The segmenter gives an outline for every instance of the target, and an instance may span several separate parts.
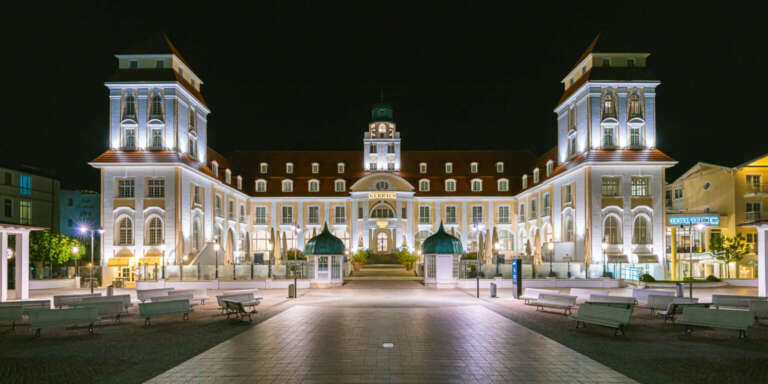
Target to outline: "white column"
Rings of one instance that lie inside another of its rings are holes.
[[[0,245],[0,302],[4,302],[7,301],[8,287],[8,278],[7,280],[8,272],[7,258],[6,256],[8,244],[8,236],[6,232],[2,232],[0,238],[1,236]]]
[[[25,300],[29,298],[29,232],[23,232],[16,235],[16,249],[15,286],[16,299]]]
[[[758,239],[758,262],[757,266],[758,284],[758,296],[768,296],[768,258],[766,254],[768,250],[768,244],[766,244],[766,232],[768,232],[768,225],[762,225],[757,227]]]

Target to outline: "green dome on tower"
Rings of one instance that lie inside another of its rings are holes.
[[[322,232],[308,241],[305,246],[304,255],[344,255],[345,249],[343,241],[329,232],[327,225],[326,222]]]
[[[391,105],[385,104],[377,104],[372,107],[371,114],[371,122],[394,122],[393,115],[393,109]]]
[[[422,254],[462,254],[464,253],[462,244],[460,240],[444,231],[443,225],[441,221],[438,231],[434,234],[430,236],[423,242],[422,249]]]

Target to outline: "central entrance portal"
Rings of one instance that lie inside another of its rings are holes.
[[[389,248],[389,243],[388,245],[389,239],[387,233],[383,232],[379,232],[376,239],[377,243],[376,247],[377,253],[387,253]]]

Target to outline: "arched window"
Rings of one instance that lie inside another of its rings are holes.
[[[416,233],[414,239],[415,243],[415,247],[417,250],[421,250],[423,242],[432,234],[427,230],[423,230]]]
[[[635,220],[634,224],[633,233],[633,244],[651,244],[651,239],[650,228],[648,220],[645,216],[638,216]]]
[[[374,218],[394,218],[394,211],[388,206],[384,204],[380,204],[375,207],[371,213],[371,217]]]
[[[344,180],[339,179],[334,182],[334,191],[337,192],[344,192],[346,189],[346,184],[345,180]]]
[[[135,97],[132,92],[128,92],[124,99],[123,117],[122,120],[128,120],[126,119],[136,120],[136,106]]]
[[[150,115],[150,119],[163,119],[162,108],[162,98],[159,91],[155,91],[152,96],[151,100]]]
[[[500,192],[505,192],[509,191],[509,183],[508,179],[504,178],[497,180],[497,190]]]
[[[215,176],[218,177],[219,175],[219,171],[218,164],[216,161],[212,161],[211,164],[212,171]]]
[[[539,170],[537,167],[533,172],[533,183],[535,184],[539,182]]]
[[[188,152],[189,156],[196,159],[197,157],[197,153],[198,141],[196,132],[192,131],[191,130],[188,134]]]
[[[505,252],[509,252],[514,251],[514,235],[512,232],[505,230],[499,230],[498,233],[498,241],[499,251]]]
[[[308,186],[309,193],[310,192],[319,192],[319,181],[317,180],[310,180]]]
[[[293,184],[292,180],[283,180],[282,183],[282,192],[292,192],[293,190]]]
[[[643,117],[641,104],[639,95],[637,93],[633,93],[630,97],[629,106],[629,118],[641,118]]]
[[[385,181],[377,181],[375,185],[375,188],[378,190],[385,190],[389,189],[389,183]]]
[[[546,164],[546,177],[552,176],[551,175],[553,171],[553,162],[552,160],[548,160]]]
[[[225,181],[227,184],[231,184],[231,171],[230,169],[226,169],[225,172]]]
[[[455,192],[456,190],[456,183],[455,179],[449,179],[445,181],[445,191],[448,192]]]
[[[605,95],[603,99],[603,119],[609,117],[616,118],[616,111],[615,102],[613,94],[609,90]]]
[[[609,216],[605,219],[604,226],[604,241],[610,244],[620,244],[621,238],[620,233],[620,229],[619,220],[614,216]]]
[[[124,217],[119,220],[118,225],[118,245],[129,245],[133,244],[133,240],[132,223],[129,217]]]
[[[199,217],[195,217],[192,224],[192,237],[191,242],[192,250],[196,253],[202,250],[203,244],[201,224]]]
[[[565,219],[564,230],[564,240],[567,242],[573,242],[574,240],[574,227],[573,218],[571,214],[567,215]]]
[[[162,243],[163,239],[163,224],[160,218],[155,216],[150,219],[148,225],[148,245],[158,245]]]
[[[482,180],[478,179],[473,179],[471,182],[471,191],[474,192],[482,192]]]
[[[263,193],[267,191],[267,182],[264,180],[257,180],[255,185],[256,191],[256,192],[261,193]]]
[[[430,181],[427,179],[421,179],[419,182],[419,191],[422,192],[428,192],[430,189]]]
[[[525,212],[526,212],[524,203],[522,203],[519,205],[518,216],[518,222],[524,222],[525,220]]]
[[[527,175],[523,175],[522,178],[522,188],[525,189],[528,187],[527,178],[528,180]]]

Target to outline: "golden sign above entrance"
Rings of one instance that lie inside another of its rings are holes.
[[[370,192],[368,196],[369,199],[396,199],[396,193],[394,192]]]

